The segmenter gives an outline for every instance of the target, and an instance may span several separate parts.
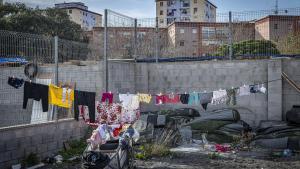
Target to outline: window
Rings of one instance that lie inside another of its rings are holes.
[[[161,9],[160,14],[161,15],[163,15],[163,11]]]
[[[192,31],[193,34],[197,34],[197,29],[195,28],[193,28]]]
[[[184,41],[180,41],[180,46],[184,46]]]
[[[160,23],[164,23],[164,19],[160,19]]]
[[[160,2],[160,6],[163,6],[165,4],[162,2]]]
[[[194,8],[194,14],[197,13],[198,9],[196,8]]]
[[[195,5],[197,2],[197,0],[194,0]]]
[[[72,10],[69,10],[69,13],[72,14]]]
[[[274,29],[278,29],[278,24],[274,24]]]
[[[183,34],[185,32],[184,29],[180,29],[180,33]]]

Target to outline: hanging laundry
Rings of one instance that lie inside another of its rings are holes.
[[[107,99],[108,101],[108,103],[111,104],[113,103],[113,93],[103,93],[102,96],[101,102],[106,102]]]
[[[217,90],[219,91],[214,91],[213,93],[212,104],[216,105],[219,104],[225,103],[228,99],[227,92],[226,90]]]
[[[165,98],[164,99],[165,103],[170,103],[175,104],[180,102],[180,98],[178,94],[175,94],[171,93],[173,94],[164,95]]]
[[[125,107],[122,108],[121,117],[121,122],[127,124],[131,124],[133,123],[140,118],[140,110],[138,109],[129,109]]]
[[[236,89],[231,89],[227,90],[227,97],[228,95],[227,105],[233,106],[236,105]]]
[[[90,122],[93,123],[95,122],[95,100],[96,94],[95,92],[91,92],[79,91],[75,90],[74,93],[74,110],[75,118],[78,122],[79,118],[79,107],[77,106],[81,105],[88,106],[89,112]]]
[[[253,94],[258,93],[264,93],[265,94],[267,89],[263,86],[265,85],[260,85],[256,84],[258,85],[250,85],[250,93],[255,93]]]
[[[157,95],[156,96],[156,105],[161,105],[166,103],[166,96],[161,94]]]
[[[245,86],[241,86],[237,91],[237,95],[240,96],[246,96],[250,95],[250,89],[249,85],[243,85]]]
[[[181,94],[180,96],[180,100],[182,104],[188,104],[190,95],[188,94]]]
[[[13,77],[9,77],[8,80],[8,84],[13,87],[17,89],[21,87],[22,87],[23,83],[24,85],[24,80],[22,79],[17,78]]]
[[[128,109],[138,109],[139,107],[139,99],[138,95],[130,94],[119,94],[119,98],[121,103],[122,103],[122,107],[124,108],[126,107]]]
[[[49,101],[48,96],[48,91],[49,87],[46,85],[38,84],[26,81],[24,85],[23,105],[23,109],[26,109],[27,105],[28,99],[35,99],[33,100],[38,101],[42,100],[42,106],[43,112],[48,112],[48,105]]]
[[[139,102],[141,102],[148,103],[148,105],[151,101],[152,97],[150,94],[143,94],[139,93],[137,94]]]
[[[189,94],[189,99],[188,104],[191,105],[198,105],[200,102],[199,98],[199,94],[195,92],[193,92]]]
[[[78,105],[80,115],[86,123],[90,123],[90,119],[89,114],[88,106],[79,105],[79,107]]]
[[[206,109],[207,111],[207,108],[208,104],[212,102],[213,94],[212,92],[208,93],[199,93],[200,103],[205,111]]]
[[[50,84],[49,87],[49,104],[50,104],[65,108],[71,108],[72,103],[74,100],[74,90],[67,88],[61,88],[56,86],[52,84]]]
[[[113,124],[117,124],[121,123],[121,108],[122,110],[121,104],[116,103],[110,104],[102,103],[98,102],[96,103],[97,107],[97,113],[96,122],[100,123]]]
[[[262,84],[259,89],[261,93],[265,94],[267,90],[267,88],[263,85],[265,84]]]

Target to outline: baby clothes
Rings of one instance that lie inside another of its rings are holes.
[[[212,102],[213,94],[212,92],[208,93],[201,93],[199,94],[200,100],[200,104],[202,105],[203,109],[205,109],[206,111],[208,104]]]
[[[50,104],[65,108],[71,108],[72,103],[74,100],[74,90],[67,88],[61,88],[56,86],[52,84],[50,84],[49,87],[49,104]]]
[[[115,124],[119,124],[121,121],[121,104],[116,103],[110,104],[96,102],[97,107],[97,111],[96,120],[98,123]]]
[[[89,114],[88,106],[79,105],[79,107],[78,105],[80,115],[86,123],[90,123],[90,119]]]
[[[107,99],[108,101],[108,103],[111,104],[113,103],[113,93],[103,93],[102,96],[101,102],[106,102]]]
[[[194,105],[198,105],[200,102],[199,98],[199,94],[194,92],[189,94],[190,95],[189,98],[188,104],[191,105],[196,104]]]
[[[22,86],[24,82],[24,81],[25,80],[12,77],[9,77],[8,80],[8,84],[13,87],[17,89],[21,87],[22,87]]]
[[[190,95],[188,94],[181,94],[180,96],[180,100],[182,104],[188,104]]]
[[[164,95],[156,95],[156,105],[161,105],[166,103],[166,96]]]
[[[180,102],[180,98],[179,95],[175,94],[167,94],[169,95],[164,95],[165,99],[164,97],[165,103],[179,103]]]
[[[262,85],[250,85],[250,93],[266,93],[266,88]]]
[[[250,89],[249,85],[245,85],[243,86],[242,86],[238,89],[237,94],[239,96],[246,96],[250,95]]]
[[[152,96],[148,94],[141,94],[139,92],[137,95],[140,103],[141,102],[148,103],[148,105],[151,101]]]
[[[225,90],[221,90],[217,91],[214,91],[213,93],[212,104],[216,105],[217,104],[221,104],[227,101],[228,97],[227,95],[227,91]]]

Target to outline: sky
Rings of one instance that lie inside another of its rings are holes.
[[[136,18],[151,18],[155,17],[155,0],[4,0],[4,2],[22,2],[29,5],[29,6],[34,7],[38,6],[41,8],[49,7],[53,7],[55,3],[69,2],[74,1],[80,1],[86,4],[89,8],[89,10],[102,14],[104,9],[108,9]],[[209,0],[213,3],[218,7],[217,12],[222,13],[228,13],[228,11],[247,11],[266,10],[270,10],[275,9],[275,0]],[[279,8],[289,8],[300,7],[300,0],[279,0]]]

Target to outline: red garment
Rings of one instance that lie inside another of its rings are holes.
[[[217,144],[215,145],[216,147],[217,152],[224,152],[222,153],[230,151],[230,147],[228,144],[228,146]]]
[[[171,95],[165,95],[165,102],[168,103],[179,103],[180,102],[180,98],[179,95],[175,94],[176,95],[172,94],[169,94]]]
[[[101,102],[106,102],[107,98],[110,105],[111,104],[113,103],[113,93],[103,93],[102,96]]]
[[[166,96],[164,95],[156,95],[156,104],[158,105],[167,103],[166,102]]]
[[[115,137],[119,136],[120,133],[122,129],[122,125],[121,124],[119,128],[115,128],[113,131],[113,137]]]

